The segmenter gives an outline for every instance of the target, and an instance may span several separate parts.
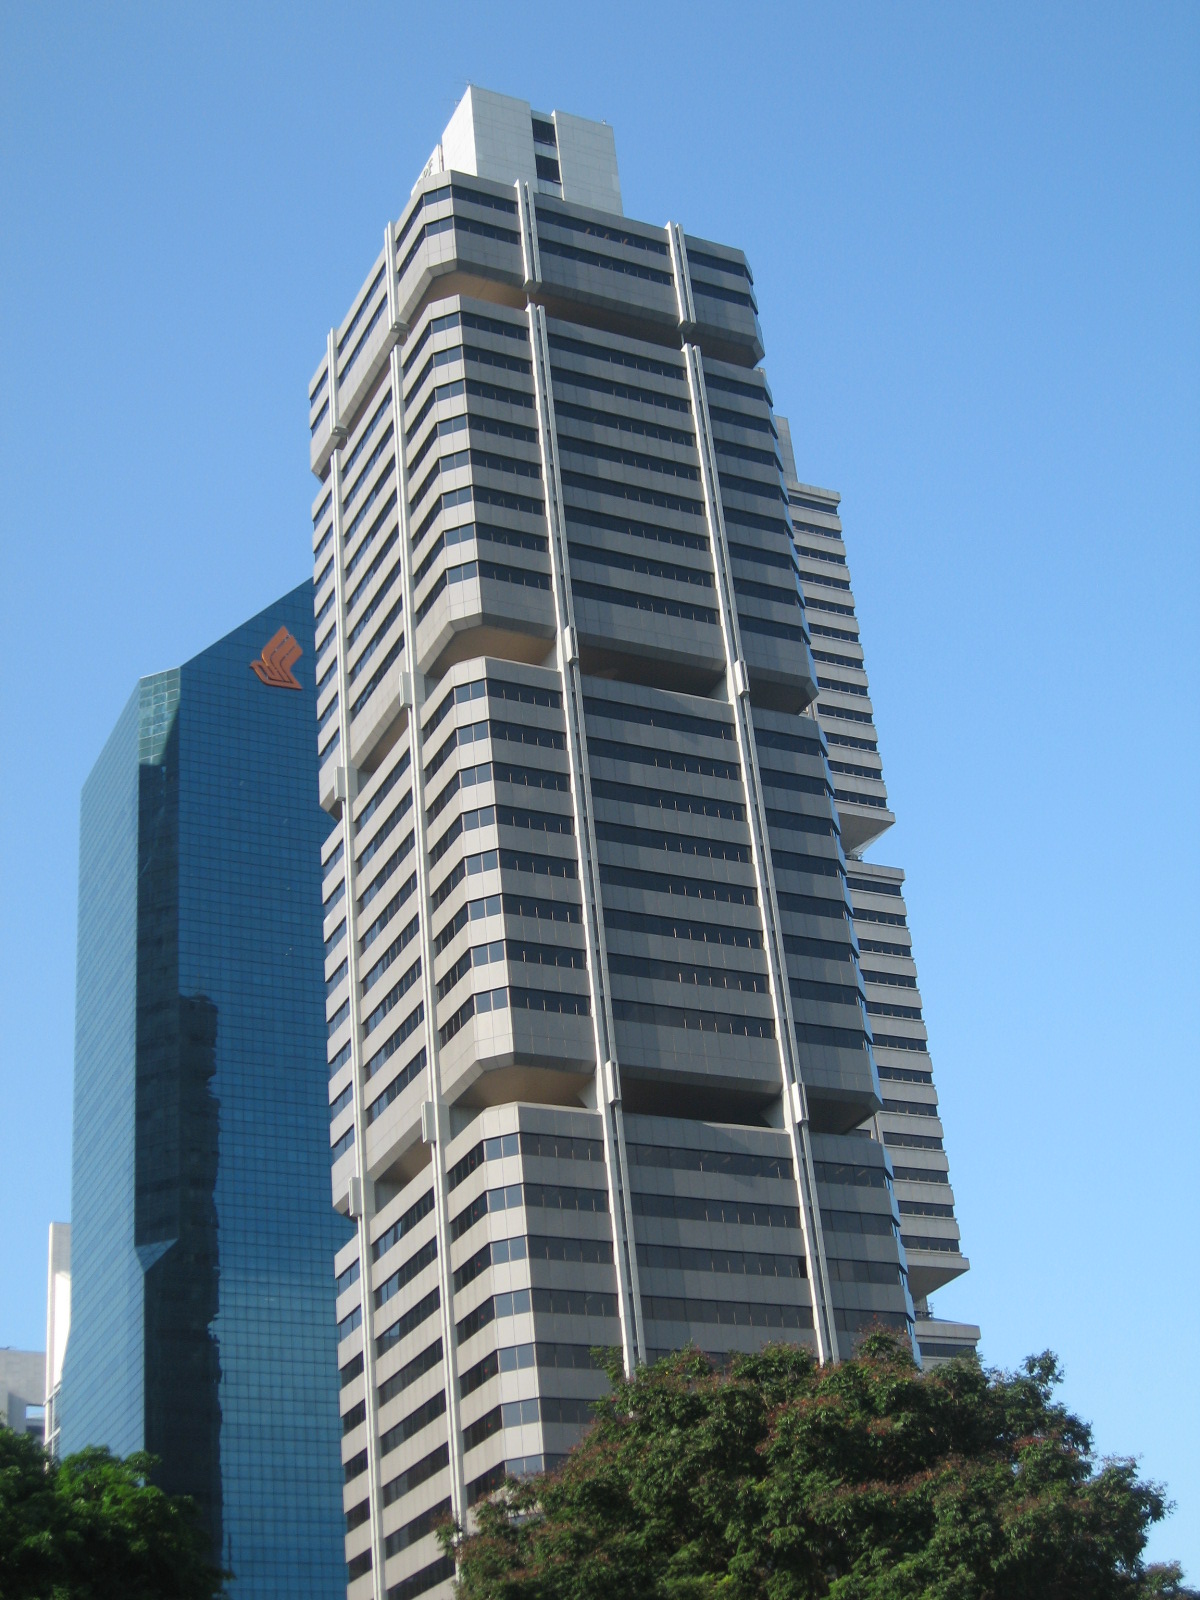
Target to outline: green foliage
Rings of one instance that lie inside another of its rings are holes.
[[[30,1438],[0,1427],[0,1600],[211,1600],[223,1591],[224,1576],[210,1564],[207,1535],[197,1526],[190,1501],[167,1495],[148,1482],[155,1460],[141,1453],[122,1460],[101,1449],[88,1449],[57,1464]]]
[[[804,1351],[783,1345],[738,1358],[723,1375],[693,1350],[666,1359],[625,1381],[617,1364],[592,1428],[558,1472],[506,1490],[477,1509],[478,1531],[458,1544],[461,1600],[1032,1600],[1124,1600],[1187,1595],[1177,1568],[1146,1568],[1142,1559],[1148,1529],[1167,1509],[1160,1487],[1139,1479],[1132,1461],[1092,1462],[1090,1428],[1052,1398],[1061,1374],[1050,1354],[1031,1359],[1019,1375],[988,1372],[966,1359],[923,1374],[894,1334],[869,1335],[855,1359],[820,1369]]]

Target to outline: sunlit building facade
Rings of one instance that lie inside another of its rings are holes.
[[[325,956],[334,1203],[356,1228],[337,1260],[344,1487],[350,1600],[449,1595],[453,1569],[434,1532],[504,1480],[551,1465],[575,1441],[605,1383],[589,1351],[616,1347],[628,1367],[691,1341],[718,1357],[786,1338],[834,1360],[879,1322],[913,1335],[917,1324],[854,914],[861,830],[846,838],[822,722],[793,519],[749,268],[740,250],[623,216],[612,129],[472,88],[456,111],[310,383],[320,792],[336,825],[324,847]]]

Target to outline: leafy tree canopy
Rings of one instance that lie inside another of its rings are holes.
[[[695,1350],[672,1356],[624,1381],[618,1362],[610,1366],[611,1394],[598,1404],[595,1425],[556,1473],[507,1489],[478,1510],[478,1531],[458,1545],[462,1600],[934,1600],[1109,1600],[1187,1595],[1177,1567],[1147,1567],[1142,1560],[1148,1528],[1168,1510],[1160,1487],[1142,1480],[1129,1459],[1094,1463],[1090,1428],[1052,1398],[1061,1375],[1051,1354],[1030,1359],[1021,1374],[992,1373],[965,1359],[922,1374],[896,1335],[869,1334],[855,1359],[820,1369],[804,1351],[780,1345],[736,1360],[720,1374]]]
[[[198,1525],[190,1501],[165,1494],[148,1481],[155,1463],[152,1457],[139,1453],[122,1460],[101,1449],[92,1448],[57,1463],[29,1437],[0,1427],[0,1597],[4,1600],[211,1600],[222,1592],[224,1576],[210,1564],[208,1537]]]

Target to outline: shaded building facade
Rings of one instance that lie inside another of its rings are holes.
[[[970,1269],[962,1249],[905,896],[903,869],[864,859],[867,851],[888,832],[895,820],[888,798],[845,543],[839,494],[799,481],[789,424],[777,415],[780,452],[792,516],[794,552],[818,680],[818,697],[809,709],[822,727],[847,864],[847,876],[882,1103],[870,1131],[889,1150],[921,1358],[928,1365],[977,1348],[978,1326],[935,1317],[928,1296]]]
[[[71,1325],[58,1404],[62,1454],[93,1443],[156,1454],[163,1488],[194,1496],[235,1596],[338,1595],[345,1587],[341,1544],[334,1308],[329,1269],[346,1229],[329,1208],[320,932],[320,851],[329,824],[315,800],[312,590],[306,582],[183,666],[140,681],[82,791],[73,1160]]]

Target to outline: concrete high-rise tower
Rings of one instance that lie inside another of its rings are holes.
[[[813,703],[818,693],[751,276],[739,250],[623,217],[611,129],[472,88],[459,107],[322,359],[310,387],[321,797],[338,823],[323,852],[334,1200],[357,1228],[337,1262],[350,1597],[447,1594],[452,1570],[432,1531],[504,1480],[554,1461],[576,1438],[605,1382],[588,1352],[615,1345],[629,1365],[692,1341],[718,1356],[783,1337],[835,1359],[873,1322],[913,1331],[914,1306],[881,1110],[835,785]]]

